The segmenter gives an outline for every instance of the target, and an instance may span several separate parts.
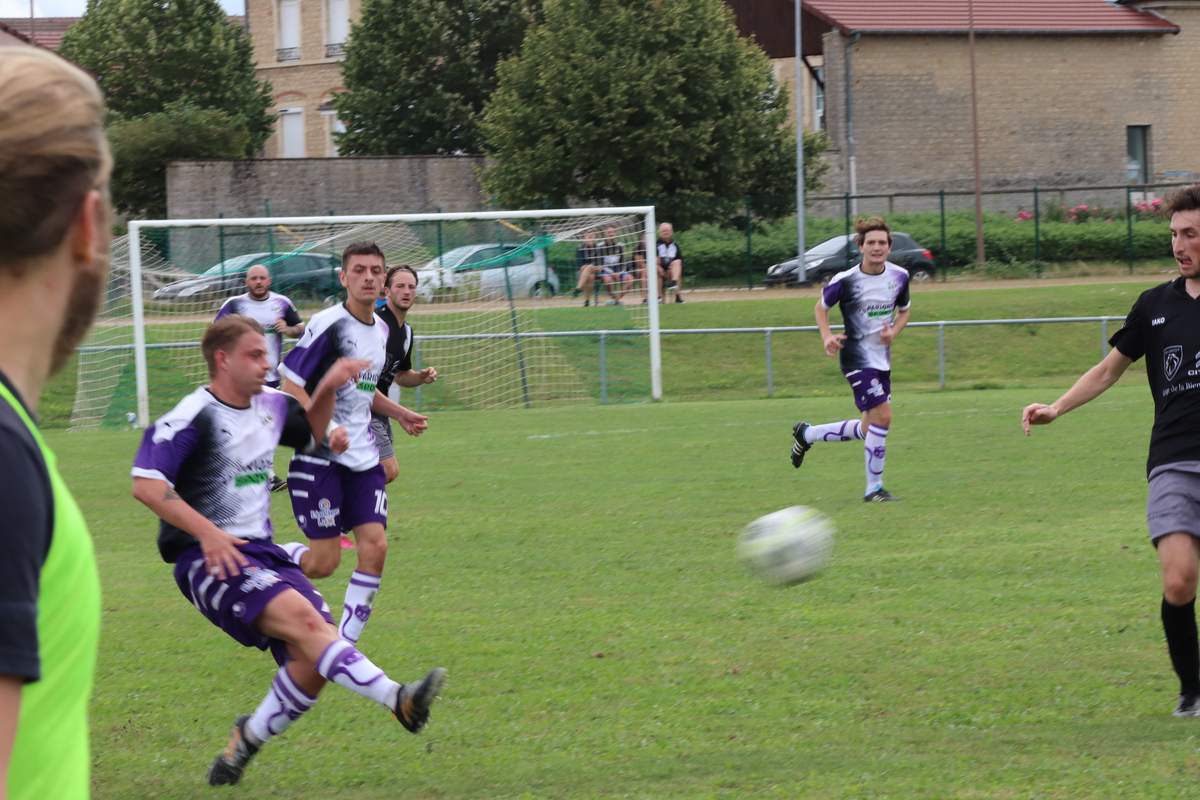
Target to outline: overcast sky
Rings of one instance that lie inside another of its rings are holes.
[[[35,16],[59,17],[82,16],[86,7],[86,0],[33,0]],[[29,0],[0,0],[0,17],[29,17]],[[244,14],[244,0],[220,0],[221,5],[230,13],[240,15]]]

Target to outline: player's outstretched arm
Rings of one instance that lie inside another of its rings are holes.
[[[1068,391],[1052,404],[1033,403],[1024,408],[1022,414],[1022,427],[1025,435],[1029,435],[1031,426],[1051,423],[1058,417],[1088,402],[1101,394],[1117,382],[1133,361],[1114,347],[1102,360],[1082,375]]]
[[[375,414],[395,419],[409,435],[418,436],[428,428],[428,417],[417,413],[391,400],[377,390],[372,405],[372,410]]]
[[[284,377],[280,390],[292,396],[306,409],[311,405],[311,399],[304,387]]]
[[[234,537],[223,531],[183,500],[166,481],[153,478],[133,477],[133,496],[149,508],[161,519],[196,538],[201,546],[209,573],[219,579],[238,574],[249,563],[237,548],[247,540]]]
[[[421,370],[409,370],[395,375],[394,380],[396,383],[404,387],[411,388],[426,384],[431,384],[437,380],[438,374],[435,368],[431,367],[427,367]]]

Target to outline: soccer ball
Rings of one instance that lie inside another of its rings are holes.
[[[770,582],[780,584],[792,584],[811,578],[829,562],[833,547],[834,525],[830,519],[817,510],[801,506],[793,506],[763,516],[748,524],[739,538],[737,549],[738,555],[751,571]]]

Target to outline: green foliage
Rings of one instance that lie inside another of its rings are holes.
[[[541,0],[465,0],[449,3],[438,0],[365,0],[361,20],[352,27],[342,68],[346,90],[333,101],[347,131],[338,137],[339,151],[349,155],[389,155],[479,153],[482,148],[477,124],[484,104],[495,88],[497,64],[518,49],[527,27],[540,11]]]
[[[180,104],[170,104],[164,111],[128,118],[116,118],[108,125],[108,134],[114,156],[114,170],[112,178],[112,193],[115,205],[129,216],[164,218],[166,214],[165,168],[169,161],[186,158],[235,158],[244,153],[250,136],[242,122],[224,111],[197,108]]]
[[[244,28],[232,24],[216,0],[90,0],[84,17],[66,33],[60,52],[95,75],[106,96],[109,108],[117,117],[127,119],[165,111],[172,103],[223,112],[247,134],[240,155],[251,156],[259,151],[272,130],[270,85],[255,78],[249,35]],[[200,155],[182,147],[173,157],[196,157]]]
[[[1126,260],[1129,239],[1126,221],[1094,217],[1086,221],[1041,222],[1039,231],[1040,243],[1035,249],[1035,226],[1031,220],[1019,221],[1005,214],[985,214],[985,243],[988,262],[1023,262],[1023,267],[1003,270],[1005,276],[1037,272],[1034,262],[1102,261],[1117,262]],[[742,276],[795,256],[796,234],[794,215],[776,221],[756,223],[751,236],[751,252],[748,263],[745,227],[702,225],[676,231],[687,258],[685,269],[689,275],[710,278]],[[946,214],[945,249],[941,243],[941,224],[938,212],[889,214],[888,221],[894,230],[903,231],[932,251],[938,264],[944,267],[961,267],[975,262],[975,224],[972,212],[953,212]],[[1136,218],[1132,225],[1132,256],[1138,260],[1169,257],[1169,235],[1162,217]],[[829,238],[846,232],[843,218],[808,218],[805,235],[809,247]],[[1000,277],[994,270],[987,275]],[[756,197],[755,207],[762,205]]]
[[[530,28],[518,56],[500,64],[499,84],[487,106],[481,125],[492,162],[482,175],[485,188],[501,206],[561,206],[569,203],[656,204],[660,218],[683,225],[728,219],[739,212],[743,197],[752,192],[779,197],[778,207],[765,209],[769,217],[787,210],[795,178],[794,136],[787,123],[786,99],[775,82],[768,58],[754,43],[738,36],[732,13],[721,0],[561,0],[546,4],[544,21]],[[816,189],[824,169],[817,155],[827,146],[823,135],[805,138],[809,183]]]

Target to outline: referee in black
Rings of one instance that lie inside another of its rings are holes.
[[[1051,405],[1036,403],[1023,408],[1022,425],[1027,436],[1032,425],[1050,424],[1059,416],[1092,400],[1116,383],[1131,363],[1145,355],[1147,377],[1156,405],[1149,449],[1147,516],[1149,535],[1160,560],[1163,588],[1161,615],[1171,661],[1180,682],[1180,696],[1174,716],[1200,717],[1200,656],[1195,615],[1198,568],[1200,561],[1200,183],[1177,191],[1168,197],[1163,207],[1170,217],[1171,247],[1179,268],[1179,277],[1141,293],[1122,326],[1108,341],[1113,348],[1104,359],[1081,376],[1067,392]]]

